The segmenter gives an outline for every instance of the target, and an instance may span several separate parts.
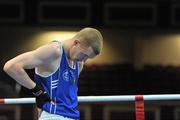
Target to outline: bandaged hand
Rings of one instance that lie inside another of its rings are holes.
[[[36,84],[36,85],[32,90],[31,88],[31,93],[32,91],[33,95],[35,95],[36,99],[36,104],[38,108],[42,108],[44,103],[47,102],[53,103],[53,102],[50,98],[46,91],[43,90],[40,86]]]

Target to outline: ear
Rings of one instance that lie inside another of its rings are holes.
[[[74,40],[74,45],[80,44],[80,41],[78,40]]]

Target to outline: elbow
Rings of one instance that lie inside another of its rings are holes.
[[[14,63],[12,63],[8,61],[7,64],[6,62],[3,68],[3,69],[6,73],[10,73],[12,71],[16,71],[18,69],[18,65]]]
[[[10,68],[11,65],[9,63],[8,61],[7,64],[6,62],[3,68],[3,69],[6,73]]]

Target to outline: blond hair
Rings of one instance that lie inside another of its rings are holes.
[[[101,51],[103,46],[103,38],[101,34],[97,29],[91,28],[87,27],[89,28],[85,28],[79,31],[74,37],[74,38],[78,40],[83,44],[87,46],[93,47],[92,48],[93,50],[96,55],[99,54],[100,54]]]

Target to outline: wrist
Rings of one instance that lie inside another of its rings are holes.
[[[44,104],[44,103],[49,102],[51,102],[52,101],[48,94],[44,91],[45,90],[41,88],[41,85],[40,87],[37,83],[36,86],[32,89],[30,89],[31,91],[34,95],[36,99],[36,104],[38,108],[42,108]]]
[[[33,89],[30,89],[33,94],[33,95],[38,96],[42,94],[43,94],[44,91],[37,83]]]

